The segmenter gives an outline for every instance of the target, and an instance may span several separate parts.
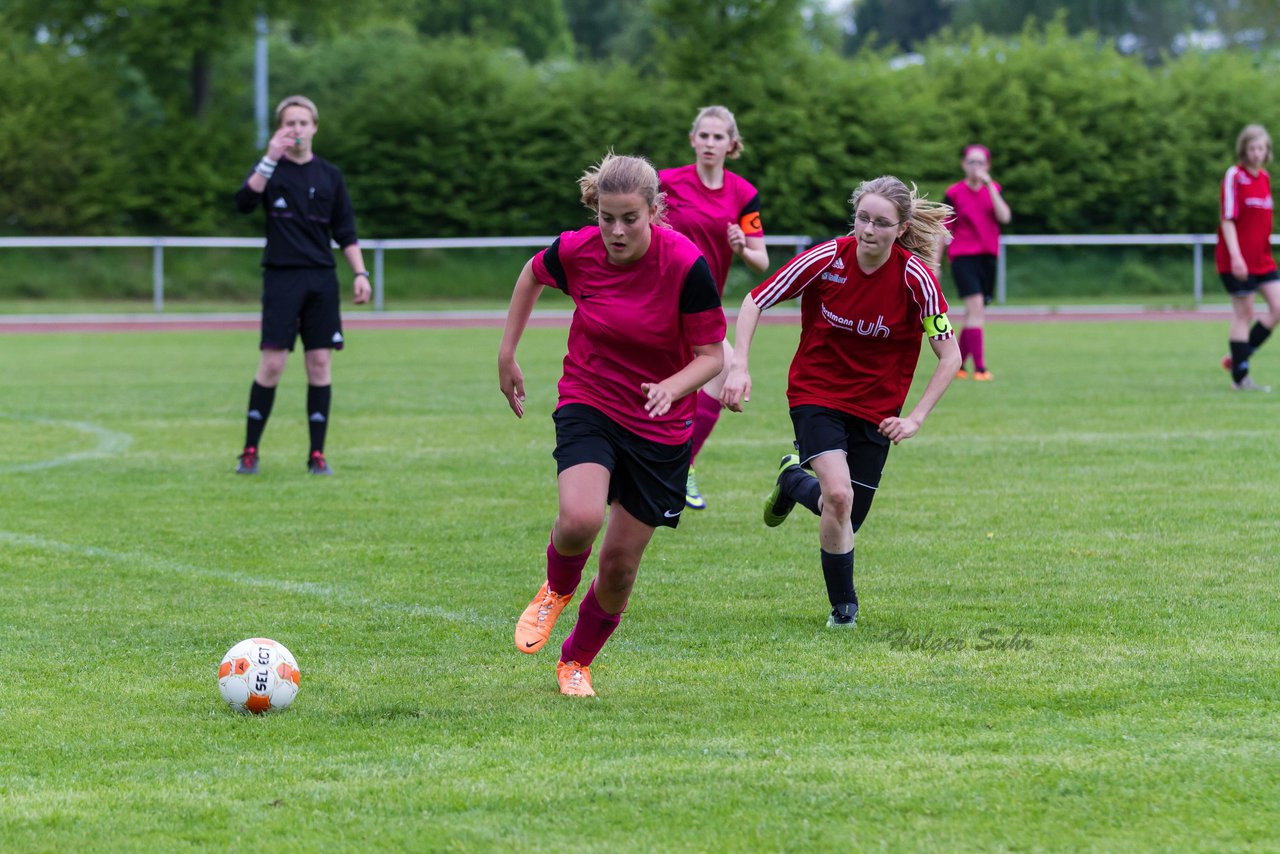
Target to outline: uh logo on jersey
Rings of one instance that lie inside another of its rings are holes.
[[[876,338],[889,338],[891,334],[890,328],[883,323],[883,315],[878,315],[875,321],[853,320],[842,317],[829,310],[824,303],[821,307],[822,315],[832,326],[864,336]]]

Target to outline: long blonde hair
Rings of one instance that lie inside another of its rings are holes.
[[[859,202],[864,195],[871,194],[882,197],[893,204],[901,221],[907,223],[908,227],[895,241],[920,258],[929,266],[936,270],[940,261],[940,246],[944,245],[949,235],[946,225],[947,220],[953,215],[953,209],[948,205],[930,200],[920,195],[914,182],[909,188],[898,178],[888,175],[861,182],[848,200],[856,215]]]
[[[637,194],[644,198],[648,206],[656,209],[653,218],[655,224],[662,225],[665,211],[665,194],[661,193],[657,171],[648,159],[641,156],[617,155],[610,150],[599,163],[585,171],[579,180],[582,204],[593,212],[598,212],[600,195],[614,195]]]

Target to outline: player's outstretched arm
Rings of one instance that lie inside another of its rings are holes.
[[[498,357],[498,368],[500,388],[513,412],[519,417],[523,417],[525,394],[522,372],[515,358],[516,349],[525,329],[534,306],[542,290],[542,286],[535,280],[530,259],[522,270],[515,285],[509,307]]]
[[[942,340],[929,338],[930,345],[938,359],[938,363],[919,401],[906,417],[892,417],[882,420],[878,431],[896,444],[917,434],[924,421],[950,385],[962,363],[957,339],[953,336]]]
[[[743,412],[743,404],[750,401],[751,381],[749,370],[749,355],[752,342],[762,311],[748,293],[741,304],[735,327],[735,338],[734,353],[720,397],[722,405],[734,412]]]

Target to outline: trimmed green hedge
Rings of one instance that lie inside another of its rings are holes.
[[[530,66],[519,53],[464,39],[426,40],[408,28],[354,31],[313,45],[272,39],[271,92],[305,92],[321,106],[318,151],[346,172],[363,234],[378,237],[553,233],[588,221],[577,200],[576,176],[607,149],[648,155],[661,167],[690,161],[686,132],[696,108],[713,99],[735,108],[748,151],[733,167],[761,188],[767,230],[825,235],[843,232],[848,214],[845,201],[856,181],[888,172],[913,181],[935,197],[958,176],[962,144],[980,140],[994,151],[993,170],[1014,210],[1013,232],[1202,232],[1214,229],[1217,186],[1241,125],[1258,120],[1280,133],[1280,76],[1275,63],[1247,53],[1190,54],[1154,68],[1051,24],[1008,39],[947,33],[925,46],[924,62],[894,70],[886,54],[864,52],[848,60],[824,53],[761,59],[754,71],[728,74],[711,97],[704,83],[648,77],[629,66],[553,60]],[[21,234],[256,234],[262,221],[235,214],[230,197],[259,154],[252,143],[251,54],[248,45],[221,67],[212,115],[202,121],[174,120],[147,106],[123,71],[10,38],[0,43],[6,82],[0,89],[0,231]]]

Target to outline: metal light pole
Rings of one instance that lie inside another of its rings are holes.
[[[266,144],[268,137],[267,73],[268,55],[267,39],[268,29],[268,20],[265,13],[260,13],[255,16],[256,39],[255,46],[255,114],[257,130],[257,146],[262,149]]]

